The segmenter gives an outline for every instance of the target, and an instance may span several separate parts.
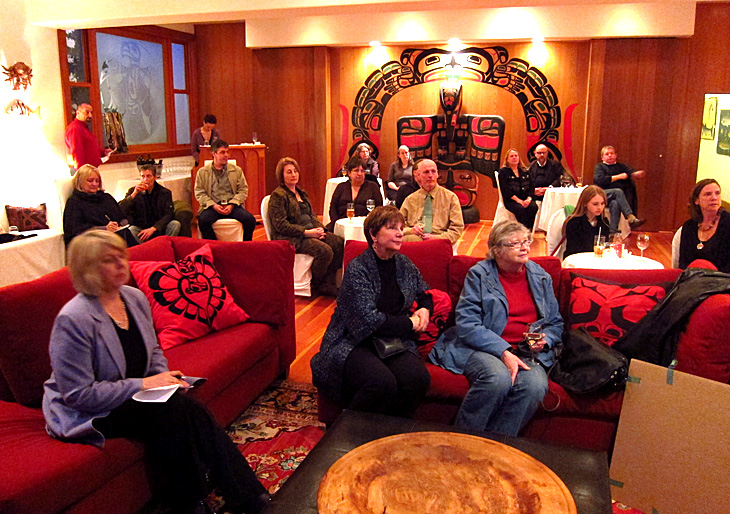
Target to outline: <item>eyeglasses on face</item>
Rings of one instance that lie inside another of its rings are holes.
[[[516,248],[525,247],[529,248],[532,245],[533,241],[532,239],[527,239],[527,240],[515,242],[505,243],[504,242],[503,246],[509,248]]]

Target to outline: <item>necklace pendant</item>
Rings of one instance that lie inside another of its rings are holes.
[[[702,242],[699,242],[696,247],[698,250],[702,250],[704,246]]]

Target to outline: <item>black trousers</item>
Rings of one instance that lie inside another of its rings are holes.
[[[407,351],[384,360],[379,358],[371,344],[365,344],[357,347],[350,352],[344,364],[343,387],[343,397],[349,409],[409,418],[413,417],[416,409],[427,393],[430,382],[430,376],[421,357]]]
[[[517,221],[524,225],[528,230],[532,230],[538,208],[537,204],[533,201],[525,208],[513,200],[509,199],[504,202],[506,208],[515,215]]]
[[[107,417],[94,419],[93,426],[107,438],[123,437],[143,442],[151,469],[152,488],[168,503],[183,512],[196,502],[204,498],[210,491],[206,490],[206,473],[210,474],[213,484],[219,488],[228,506],[246,506],[265,491],[241,453],[223,429],[204,406],[186,394],[177,391],[166,403],[145,403],[129,400],[111,412]]]

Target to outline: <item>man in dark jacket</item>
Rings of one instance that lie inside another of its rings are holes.
[[[175,236],[179,234],[181,227],[180,221],[174,220],[174,209],[171,191],[156,182],[155,168],[150,165],[143,165],[140,169],[140,182],[129,190],[123,200],[119,202],[121,209],[131,220],[130,231],[140,243],[144,242],[160,234]]]
[[[621,213],[626,217],[632,229],[636,229],[645,223],[646,219],[640,219],[636,216],[638,200],[634,180],[643,178],[646,174],[645,170],[636,170],[623,163],[617,162],[617,155],[614,146],[604,146],[601,151],[602,162],[595,165],[594,170],[594,183],[605,191],[611,216],[610,230],[614,232],[618,230],[618,223]]]

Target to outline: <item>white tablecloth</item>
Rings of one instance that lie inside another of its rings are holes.
[[[8,285],[32,280],[59,269],[65,265],[65,248],[63,238],[63,234],[51,229],[28,231],[21,233],[25,235],[36,234],[36,236],[18,241],[0,244],[0,286]]]
[[[156,179],[158,183],[171,190],[173,201],[180,200],[184,201],[190,204],[192,197],[191,178],[190,174],[182,175],[171,175],[166,177],[163,173],[162,178]],[[139,181],[138,177],[133,179],[123,179],[118,181],[116,187],[116,193],[115,198],[119,201],[124,198],[129,188],[134,187]]]
[[[547,231],[548,227],[548,223],[552,214],[568,205],[576,205],[579,197],[585,186],[581,187],[551,187],[547,189],[543,198],[537,223],[537,229]],[[537,201],[541,198],[536,197]]]
[[[343,237],[346,241],[350,240],[366,241],[363,229],[363,224],[366,217],[354,217],[351,221],[347,218],[343,218],[336,221],[334,228],[334,234]]]
[[[664,269],[664,267],[660,262],[644,257],[625,254],[622,258],[618,258],[615,253],[610,249],[605,249],[603,257],[596,257],[593,252],[575,253],[563,259],[562,268],[614,269],[620,270],[629,269]]]

